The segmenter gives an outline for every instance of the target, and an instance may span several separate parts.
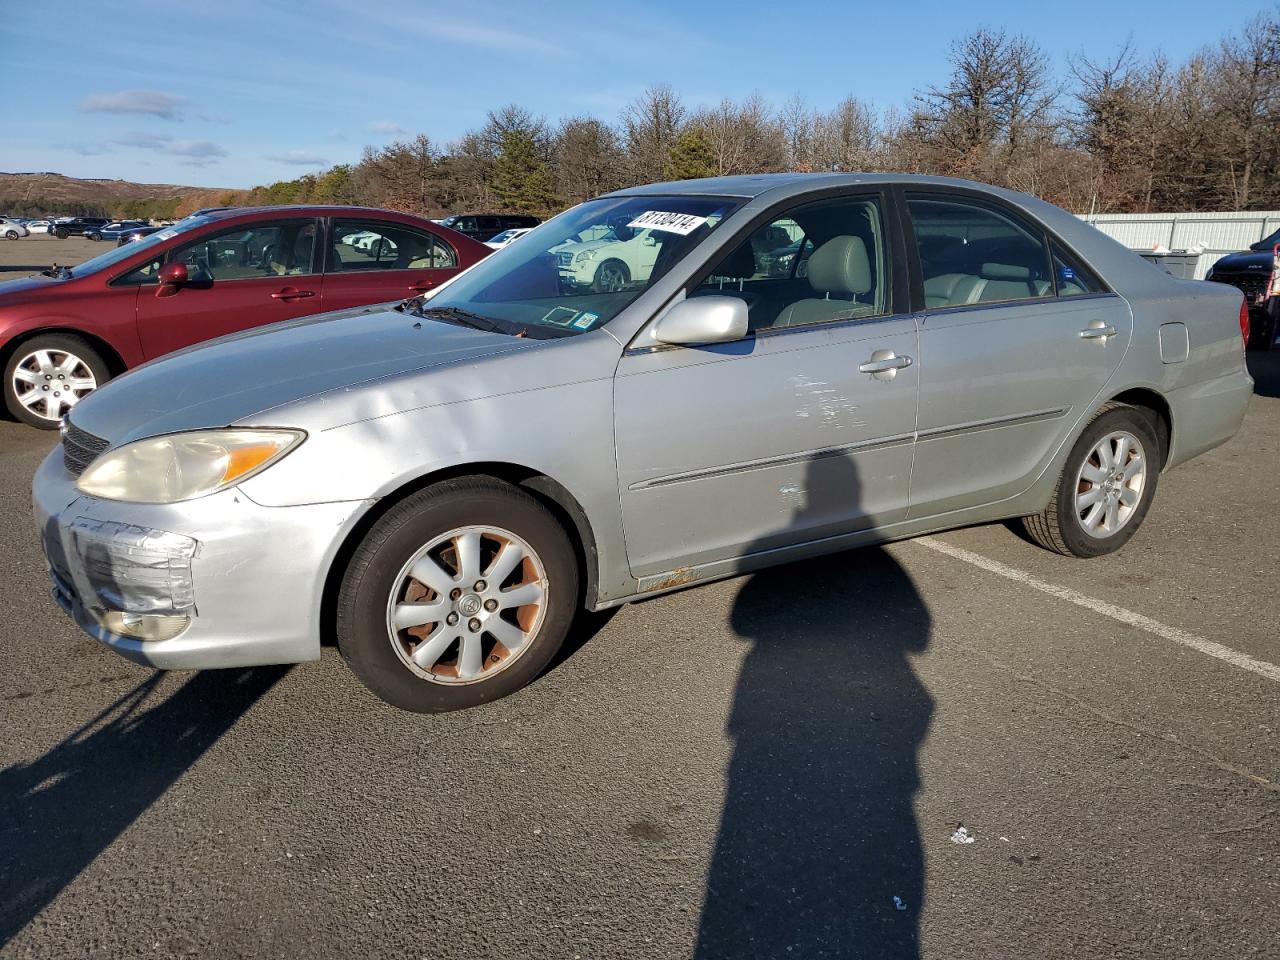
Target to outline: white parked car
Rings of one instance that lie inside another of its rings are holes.
[[[492,237],[487,241],[485,241],[485,245],[493,249],[499,249],[512,243],[513,241],[526,234],[533,228],[512,228],[504,231]]]
[[[372,242],[377,239],[380,235],[370,231],[361,231],[344,235],[341,240],[344,245],[348,245],[358,249],[367,249]]]
[[[29,221],[25,226],[30,234],[47,234],[50,230],[51,221],[44,219]]]
[[[24,224],[16,220],[5,218],[0,218],[0,237],[9,240],[14,240],[28,236],[30,232]]]
[[[561,280],[571,287],[586,288],[596,292],[616,292],[635,284],[647,284],[661,246],[652,231],[618,223],[596,237],[570,241],[555,247]]]

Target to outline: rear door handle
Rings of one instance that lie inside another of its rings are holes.
[[[1105,341],[1111,337],[1116,335],[1117,332],[1114,326],[1095,320],[1090,323],[1089,327],[1080,331],[1079,336],[1084,339],[1101,339]]]
[[[913,363],[912,358],[908,356],[898,356],[891,350],[878,350],[873,352],[872,357],[858,367],[859,372],[869,374],[879,380],[890,380],[894,378],[898,370],[908,367]]]
[[[287,288],[283,290],[274,292],[270,295],[273,299],[289,301],[291,300],[311,297],[315,295],[313,291],[303,290],[299,290],[291,288]]]

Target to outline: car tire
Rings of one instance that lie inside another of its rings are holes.
[[[9,240],[15,240],[19,239],[19,233],[13,230],[8,230],[5,234],[5,238]]]
[[[1251,351],[1265,352],[1274,350],[1276,337],[1276,314],[1269,310],[1264,310],[1262,317],[1257,323],[1251,323],[1247,349]]]
[[[616,292],[631,280],[629,270],[624,262],[616,259],[610,259],[600,264],[594,275],[592,283],[592,291],[598,293],[605,293]]]
[[[19,395],[19,367],[24,366],[30,370],[29,358],[38,351],[45,351],[61,366],[82,371],[86,368],[93,379],[93,386],[75,390],[73,404],[110,379],[110,369],[97,351],[82,338],[65,334],[47,334],[37,336],[22,342],[14,349],[5,365],[3,385],[5,405],[10,414],[22,422],[40,429],[55,430],[59,428],[61,417],[71,406],[62,407],[57,417],[51,418],[36,412],[31,405],[22,401],[28,394]],[[65,358],[74,358],[78,362],[68,366]],[[43,410],[49,409],[48,402],[38,402]],[[46,385],[38,382],[41,393]],[[39,370],[31,370],[38,375]]]
[[[53,231],[56,238],[61,239],[67,239],[69,235],[68,231],[64,229],[57,229]]]
[[[472,707],[504,697],[534,680],[554,657],[568,633],[579,605],[577,556],[563,526],[541,502],[520,489],[491,477],[470,477],[439,482],[400,501],[373,525],[353,554],[344,575],[337,602],[336,629],[339,650],[353,672],[377,696],[396,707],[417,712],[442,712]],[[414,626],[408,623],[427,616],[442,617]],[[540,598],[520,605],[517,598]]]
[[[1105,404],[1073,445],[1051,499],[1044,512],[1021,519],[1028,537],[1044,548],[1070,557],[1090,558],[1112,553],[1129,541],[1142,523],[1155,496],[1162,460],[1162,445],[1148,416],[1135,407],[1117,403]]]

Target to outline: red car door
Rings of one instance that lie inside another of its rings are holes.
[[[427,230],[390,221],[380,221],[367,218],[338,219],[334,221],[327,255],[323,294],[325,311],[405,299],[427,291],[455,274],[459,267],[459,252],[441,236]]]
[[[137,311],[138,333],[144,355],[148,360],[198,342],[255,327],[322,311],[322,291],[317,244],[318,224],[314,218],[267,220],[243,224],[201,237],[171,251],[165,262],[186,264],[190,280],[173,290],[145,286],[140,292]]]

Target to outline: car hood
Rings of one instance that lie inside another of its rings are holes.
[[[63,286],[68,281],[37,275],[29,277],[11,280],[0,283],[0,309],[25,302],[29,299],[31,294],[38,294],[53,286]]]
[[[1212,269],[1216,271],[1246,271],[1250,273],[1257,273],[1265,279],[1272,269],[1274,257],[1270,251],[1245,251],[1224,256],[1215,262]]]
[[[86,397],[69,416],[75,425],[115,444],[160,434],[229,425],[280,406],[371,381],[434,367],[473,361],[496,354],[530,348],[539,341],[486,332],[403,313],[387,306],[353,309],[280,323],[208,342],[141,365]]]

